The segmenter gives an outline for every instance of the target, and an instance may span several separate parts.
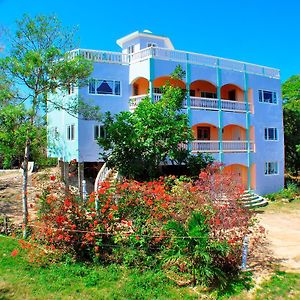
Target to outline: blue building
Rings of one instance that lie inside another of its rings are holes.
[[[184,109],[188,115],[194,136],[191,148],[193,153],[201,152],[210,153],[215,159],[225,164],[224,170],[240,176],[245,188],[253,190],[260,195],[280,190],[284,184],[284,148],[281,89],[279,70],[258,65],[174,49],[169,37],[159,36],[145,30],[144,32],[135,32],[116,41],[123,51],[119,53],[105,51],[78,49],[72,51],[71,55],[81,55],[94,62],[94,69],[88,86],[71,89],[67,95],[60,95],[65,99],[71,99],[73,95],[81,97],[87,101],[91,100],[100,106],[102,112],[109,111],[113,114],[123,111],[134,110],[143,97],[149,93],[153,101],[158,101],[161,96],[159,88],[168,80],[172,82],[169,76],[179,64],[186,73],[185,80],[175,83],[187,91],[187,96],[184,102]],[[50,157],[57,157],[66,162],[75,159],[79,162],[99,162],[99,147],[95,139],[104,134],[103,126],[95,122],[76,118],[63,111],[50,110],[48,114],[49,137],[56,136],[55,148],[49,147],[48,152]]]

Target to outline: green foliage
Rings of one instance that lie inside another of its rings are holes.
[[[183,269],[189,271],[193,277],[193,282],[194,286],[198,282],[206,285],[210,285],[216,282],[216,280],[225,282],[226,277],[224,272],[217,264],[219,257],[227,256],[230,250],[229,245],[225,242],[221,242],[211,239],[210,232],[210,227],[208,223],[210,214],[205,214],[202,212],[194,212],[184,225],[177,221],[171,221],[167,224],[166,229],[172,232],[171,242],[172,246],[166,250],[166,264],[170,263],[177,267],[179,271]]]
[[[285,147],[285,151],[286,169],[291,172],[296,174],[300,169],[300,75],[296,75],[289,78],[282,86],[282,91],[284,102],[283,108],[284,110],[284,127]]]
[[[25,109],[24,105],[4,105],[0,111],[0,158],[2,158],[2,166],[5,168],[11,168],[14,162],[20,163],[23,159],[26,140],[28,133],[31,140],[33,141],[31,155],[30,159],[35,161],[39,159],[44,155],[41,151],[42,145],[46,146],[46,130],[42,120],[38,119],[36,124],[31,124],[30,119],[29,111]]]
[[[192,139],[192,134],[188,124],[187,115],[180,112],[185,94],[183,90],[178,87],[174,87],[167,83],[162,89],[162,99],[154,104],[149,97],[145,97],[139,104],[133,113],[129,112],[122,112],[112,117],[109,113],[105,119],[106,137],[99,139],[99,144],[104,150],[101,156],[108,160],[109,167],[115,167],[124,177],[142,180],[156,177],[160,174],[159,165],[167,162],[167,158],[177,162],[179,157],[186,156],[187,152],[179,148],[179,144],[185,144]],[[181,162],[185,159],[181,158]]]
[[[300,196],[300,188],[294,183],[289,183],[287,186],[287,188],[285,188],[280,191],[279,192],[266,195],[266,197],[272,201],[280,200],[285,199],[292,201],[298,196]]]
[[[37,109],[47,109],[47,101],[52,102],[56,108],[65,108],[62,104],[48,98],[48,93],[54,94],[63,91],[67,92],[70,85],[79,86],[86,84],[86,79],[92,71],[92,63],[79,56],[70,59],[68,51],[73,48],[74,30],[66,29],[63,28],[60,21],[55,16],[44,16],[40,15],[33,18],[26,15],[19,21],[17,21],[17,30],[14,37],[11,41],[11,51],[10,55],[0,60],[0,68],[6,76],[7,80],[23,86],[23,91],[15,94],[15,98],[26,99],[32,103],[32,113],[35,117]]]

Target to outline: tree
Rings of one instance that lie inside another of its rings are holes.
[[[181,112],[182,103],[186,93],[180,88],[167,83],[162,89],[162,96],[160,102],[152,103],[150,97],[145,97],[139,104],[134,112],[121,112],[113,117],[109,114],[106,115],[105,122],[106,138],[99,138],[99,144],[103,149],[101,156],[107,160],[109,166],[117,169],[124,177],[142,180],[156,177],[159,173],[159,168],[162,163],[166,163],[169,160],[174,163],[181,163],[185,162],[188,156],[187,144],[192,138],[192,133],[189,127],[187,115]],[[177,67],[172,77],[178,79],[182,76],[182,70]]]
[[[284,102],[283,106],[284,126],[285,148],[285,152],[286,168],[288,171],[296,174],[300,169],[300,75],[294,75],[284,82],[282,86],[282,90]]]
[[[45,152],[41,151],[46,148],[47,139],[45,122],[43,118],[37,119],[36,123],[32,126],[29,121],[30,116],[23,104],[15,105],[9,104],[2,107],[0,111],[0,166],[2,160],[2,167],[7,168],[11,168],[14,164],[18,163],[19,167],[23,160],[24,150],[24,146],[26,142],[26,135],[29,131],[32,141],[30,159],[36,162],[40,162],[45,160]]]
[[[20,101],[26,101],[30,104],[29,115],[29,126],[24,135],[26,138],[24,149],[22,202],[23,200],[23,224],[24,230],[23,234],[26,238],[28,219],[27,197],[28,175],[28,162],[33,141],[31,131],[39,116],[39,111],[47,111],[50,102],[54,108],[63,109],[67,109],[76,115],[79,102],[66,104],[62,101],[56,100],[63,97],[48,97],[49,93],[60,95],[65,92],[66,93],[70,85],[79,86],[85,84],[85,80],[92,70],[92,63],[79,56],[71,58],[67,52],[73,48],[74,30],[66,29],[62,28],[60,21],[55,16],[37,16],[33,18],[26,15],[19,21],[17,21],[17,29],[15,35],[11,40],[10,45],[10,55],[0,60],[0,70],[11,83],[12,81],[17,88],[14,97]]]

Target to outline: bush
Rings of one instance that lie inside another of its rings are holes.
[[[137,266],[141,269],[154,268],[163,268],[169,277],[178,282],[194,283],[199,282],[209,285],[215,284],[224,285],[227,277],[233,277],[239,274],[239,268],[241,261],[241,249],[244,236],[251,233],[253,226],[253,222],[250,211],[240,206],[238,200],[242,190],[237,181],[220,171],[219,165],[212,165],[200,173],[198,180],[192,181],[188,178],[162,177],[158,180],[149,182],[125,181],[111,185],[108,181],[103,183],[96,194],[91,194],[88,203],[84,204],[79,198],[69,193],[65,194],[62,186],[54,180],[39,198],[39,219],[34,228],[34,239],[45,245],[49,248],[72,256],[76,259],[98,260],[104,263],[117,263],[129,266]],[[95,211],[95,202],[100,210]]]

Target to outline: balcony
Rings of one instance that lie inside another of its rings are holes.
[[[231,152],[247,152],[248,148],[248,142],[246,141],[223,141],[221,144],[219,141],[215,140],[195,140],[191,142],[191,149],[192,153],[216,153],[220,151],[220,145],[222,145],[222,151],[230,153]],[[253,141],[250,141],[250,151],[253,152],[255,147]]]
[[[97,62],[102,62],[118,64],[133,64],[150,58],[154,58],[162,60],[172,61],[212,67],[218,67],[223,69],[232,70],[240,72],[246,71],[247,73],[265,76],[278,79],[280,78],[280,71],[277,69],[244,62],[201,54],[155,47],[141,49],[140,51],[130,54],[98,50],[80,49],[76,49],[69,52],[69,58],[71,59],[78,55],[90,60]]]
[[[194,109],[215,110],[216,111],[219,109],[218,104],[218,99],[213,98],[191,97],[190,98],[190,106],[193,110]],[[243,102],[221,99],[221,109],[224,111],[228,111],[241,113],[245,113],[247,110],[246,104],[247,103]],[[142,99],[149,95],[145,94],[142,94],[144,95],[139,95],[130,97],[130,111],[133,111],[135,109]],[[153,93],[154,102],[158,102],[161,98],[161,94]],[[183,104],[183,108],[187,108],[187,99],[184,99]],[[248,104],[249,106],[249,110],[251,110],[250,104]]]

